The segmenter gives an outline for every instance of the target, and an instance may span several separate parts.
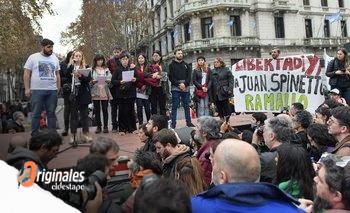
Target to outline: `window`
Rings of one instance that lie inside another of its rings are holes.
[[[275,34],[276,38],[283,38],[285,37],[284,26],[284,21],[283,17],[275,17]]]
[[[168,21],[167,20],[167,7],[164,7],[164,22]]]
[[[172,19],[174,16],[173,5],[173,1],[171,0],[167,1],[169,2],[170,10],[170,15]]]
[[[201,21],[202,37],[203,38],[209,38],[213,37],[213,27],[214,29],[212,19],[213,18],[209,17],[207,18],[202,18]]]
[[[233,36],[241,36],[241,23],[240,16],[230,16],[230,20],[231,24],[230,22],[231,34]]]
[[[189,31],[190,26],[190,22],[186,22],[188,23],[184,24],[184,36],[185,42],[186,42],[190,41],[191,37],[191,35]]]
[[[152,8],[154,4],[153,0],[151,0],[151,6]]]
[[[156,49],[155,44],[153,44],[153,53]]]
[[[170,35],[171,33],[171,51],[174,50],[175,44],[174,31],[171,31]]]
[[[159,50],[162,54],[162,44],[160,39],[159,42]]]
[[[324,7],[328,7],[328,0],[321,0],[321,6]]]
[[[157,13],[158,27],[158,32],[161,28],[161,13],[159,8],[156,13]]]
[[[330,27],[329,20],[325,20],[324,23],[324,37],[330,37]]]
[[[312,20],[310,19],[305,19],[305,24],[306,38],[308,38],[312,37]]]
[[[347,30],[347,28],[346,21],[341,21],[341,27],[342,37],[348,37]]]
[[[303,5],[305,6],[309,6],[310,4],[310,0],[303,0]]]
[[[342,7],[343,9],[344,5],[344,0],[338,0],[339,7]]]

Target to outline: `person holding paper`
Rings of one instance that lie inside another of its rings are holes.
[[[103,133],[108,133],[108,102],[113,99],[109,89],[109,84],[110,86],[112,76],[109,70],[106,65],[105,57],[100,54],[96,54],[93,60],[92,73],[92,82],[93,86],[91,92],[93,102],[95,118],[96,118],[97,128],[95,132],[96,134],[101,133],[102,129],[101,116],[101,107],[102,105],[103,121]]]
[[[137,74],[137,79],[136,84],[137,90],[136,88],[137,94],[136,102],[137,108],[137,113],[139,126],[143,124],[143,107],[145,110],[145,112],[147,120],[146,123],[150,118],[150,103],[148,99],[148,95],[147,93],[148,89],[150,89],[148,84],[147,81],[151,78],[146,78],[147,66],[147,62],[146,57],[144,54],[140,53],[137,58],[136,70]]]
[[[89,134],[88,115],[88,106],[91,102],[91,98],[90,81],[92,80],[91,73],[85,76],[86,73],[80,72],[79,69],[86,69],[86,64],[85,59],[82,51],[74,51],[71,57],[70,61],[68,65],[68,72],[71,73],[74,79],[74,90],[77,91],[71,95],[73,95],[72,100],[74,100],[72,104],[73,106],[71,112],[70,120],[71,126],[71,133],[76,135],[79,122],[78,118],[80,118],[80,122],[82,126],[83,133],[80,139],[85,142],[90,142],[93,140]],[[71,136],[70,141],[72,143],[74,142],[74,138],[75,137]]]
[[[112,84],[115,86],[116,90],[115,92],[117,101],[119,104],[118,123],[119,121],[119,131],[121,135],[125,135],[125,133],[133,133],[136,129],[136,122],[134,106],[136,97],[136,73],[134,69],[130,67],[129,63],[130,57],[127,53],[122,53],[120,57],[121,65],[122,63],[121,69],[113,73],[112,78]],[[134,71],[134,76],[130,81],[126,82],[125,79],[123,81],[123,72]]]

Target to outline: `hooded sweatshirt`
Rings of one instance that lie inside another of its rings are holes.
[[[174,153],[173,153],[165,159],[163,161],[163,175],[166,177],[170,177],[174,178],[175,176],[175,168],[177,164],[177,163],[186,158],[190,157],[190,149],[188,146],[181,144],[180,144],[175,147]]]
[[[38,155],[34,152],[28,149],[21,147],[17,147],[12,153],[8,154],[6,162],[7,162],[7,164],[12,166],[20,170],[24,162],[29,161],[34,161],[39,167],[44,168],[42,163]]]

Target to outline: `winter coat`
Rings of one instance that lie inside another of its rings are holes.
[[[212,70],[211,75],[211,87],[210,89],[211,93],[211,97],[210,99],[214,102],[215,100],[224,101],[222,100],[227,100],[231,97],[233,96],[233,77],[232,73],[228,68],[224,67],[220,68],[216,68]]]
[[[192,77],[193,85],[194,85],[196,90],[202,90],[202,75],[202,71],[198,69],[194,69],[196,70],[193,70]],[[210,94],[209,88],[210,89],[212,85],[211,76],[211,70],[208,68],[206,79],[206,82],[205,82],[207,89],[208,87],[208,92],[206,93]]]
[[[122,78],[122,72],[125,71],[129,71],[133,70],[134,72],[134,77],[136,78],[137,75],[135,70],[130,68],[129,66],[127,67],[123,67],[123,66],[115,72],[113,73],[112,78],[112,84],[116,87],[112,89],[116,90],[115,91],[115,98],[120,99],[135,99],[136,97],[136,82],[124,82],[124,84],[121,84]]]
[[[341,141],[337,143],[335,148],[332,153],[335,154],[342,156],[350,156],[350,135],[349,135],[346,137]]]
[[[38,165],[39,167],[39,168],[43,169],[44,167],[38,155],[34,152],[28,149],[21,147],[17,147],[12,153],[8,154],[6,162],[7,162],[7,164],[12,166],[20,170],[24,163],[24,162],[28,161],[32,161]]]
[[[350,87],[350,77],[347,75],[339,75],[335,74],[336,71],[341,70],[345,70],[345,64],[337,59],[338,58],[335,58],[329,62],[327,68],[326,72],[326,76],[330,78],[329,81],[329,85],[334,87],[341,88],[346,88]]]
[[[186,158],[190,158],[190,149],[188,146],[181,144],[180,144],[175,147],[175,152],[171,155],[165,159],[164,158],[163,165],[163,174],[165,177],[169,177],[174,178],[175,176],[175,170],[177,163]]]
[[[76,105],[80,106],[83,105],[87,105],[91,103],[91,90],[90,83],[92,79],[91,71],[88,76],[82,76],[78,78],[80,82],[80,85],[75,87],[78,89],[76,97]],[[67,70],[67,73],[72,73],[74,69],[74,65],[70,65]]]
[[[305,212],[297,207],[298,201],[293,198],[272,184],[264,183],[228,183],[224,184],[218,185],[196,196],[192,197],[192,212],[195,213],[228,212],[236,213],[234,212],[248,213],[257,212],[261,213],[280,212],[286,213]]]
[[[210,159],[207,158],[206,155],[210,150],[210,148],[214,142],[215,141],[206,141],[197,152],[197,158],[199,161],[202,169],[204,173],[205,183],[206,181],[207,185],[210,185],[212,176],[212,165]]]

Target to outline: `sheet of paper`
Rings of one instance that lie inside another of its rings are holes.
[[[141,93],[137,92],[136,95],[137,98],[144,99],[148,99],[149,97],[149,96],[143,93]]]
[[[104,76],[98,76],[96,80],[97,80],[99,85],[105,84],[106,82],[106,77]]]
[[[122,79],[124,82],[128,82],[132,81],[132,80],[134,77],[134,71],[132,70],[130,71],[123,71],[122,74]]]
[[[84,76],[87,77],[91,71],[91,69],[77,69],[77,73],[78,72]]]

